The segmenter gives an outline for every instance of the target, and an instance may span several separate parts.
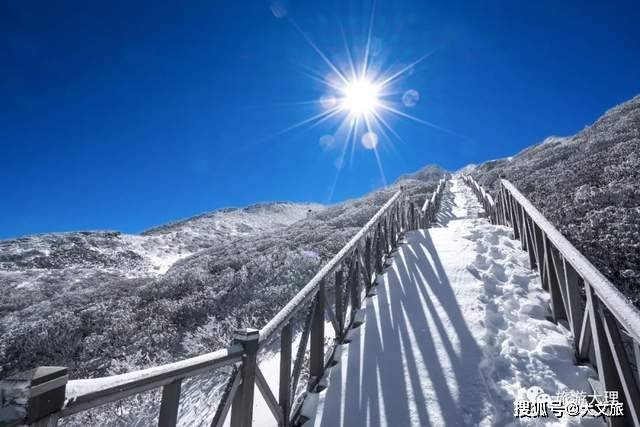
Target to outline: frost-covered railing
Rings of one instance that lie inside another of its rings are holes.
[[[463,180],[472,190],[476,196],[482,204],[485,212],[492,222],[495,223],[497,222],[495,204],[491,195],[487,192],[477,183],[473,177],[469,176],[463,176]]]
[[[438,185],[431,198],[427,198],[424,203],[422,207],[417,215],[420,220],[420,228],[428,228],[429,224],[435,220],[435,216],[440,206],[443,193],[446,185],[446,179],[441,179],[438,184]],[[412,211],[415,210],[412,206]]]
[[[299,417],[300,405],[305,393],[318,390],[326,367],[330,365],[337,345],[346,341],[347,332],[361,323],[360,309],[362,301],[370,292],[389,257],[406,231],[426,227],[434,220],[446,182],[441,179],[436,190],[420,209],[405,197],[402,189],[396,192],[353,238],[260,330],[246,329],[237,331],[232,346],[211,353],[164,365],[110,377],[75,381],[74,388],[82,381],[82,391],[71,396],[66,395],[67,367],[41,367],[6,379],[0,388],[0,425],[13,426],[22,425],[55,426],[60,418],[162,387],[158,426],[176,426],[183,381],[198,375],[207,374],[226,366],[234,366],[222,394],[210,426],[221,427],[231,411],[231,427],[247,427],[252,424],[255,387],[260,392],[278,425],[289,426]],[[258,350],[279,345],[280,354],[279,384],[276,396],[258,365]],[[293,353],[293,337],[299,331],[300,336],[297,352]],[[299,385],[304,372],[308,379],[301,392]],[[327,322],[333,331],[324,331]]]
[[[494,223],[511,226],[517,239],[521,240],[523,249],[528,252],[531,267],[539,270],[543,288],[550,292],[553,321],[566,323],[573,334],[576,357],[579,363],[589,363],[598,371],[599,385],[603,390],[617,391],[624,402],[624,417],[612,417],[608,419],[610,425],[631,425],[640,426],[640,311],[571,244],[509,181],[502,179],[495,203],[493,219]],[[466,180],[473,187],[475,180]],[[481,190],[478,197],[487,192]]]

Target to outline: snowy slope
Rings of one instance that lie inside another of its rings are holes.
[[[351,343],[344,345],[337,364],[328,375],[329,387],[309,402],[305,410],[310,419],[305,426],[394,426],[457,425],[482,426],[505,425],[513,423],[513,401],[533,386],[539,386],[549,395],[565,390],[589,391],[587,378],[596,375],[590,368],[573,366],[573,353],[568,332],[548,320],[548,296],[541,288],[537,274],[528,269],[528,259],[507,228],[493,225],[477,217],[480,207],[472,194],[460,181],[454,180],[451,191],[443,201],[444,209],[439,215],[441,227],[409,233],[393,259],[393,264],[378,281],[377,295],[366,300],[364,325],[351,333]],[[564,419],[560,420],[548,419],[529,420],[529,424],[544,423],[601,425],[598,420]]]
[[[565,137],[549,137],[539,144],[531,146],[512,157],[483,163],[467,169],[465,173],[473,175],[480,184],[489,190],[496,190],[499,175],[505,175],[556,227],[582,253],[613,283],[640,307],[640,184],[640,95],[636,97],[609,110],[592,125],[573,136]]]
[[[4,289],[15,287],[19,288],[42,285],[57,278],[73,282],[88,279],[97,272],[128,278],[163,274],[178,260],[212,246],[215,241],[241,236],[254,235],[279,229],[306,217],[308,213],[320,211],[324,208],[319,204],[272,203],[250,206],[246,208],[220,210],[149,230],[139,235],[133,235],[116,232],[78,232],[35,235],[17,239],[0,241],[0,286]]]
[[[0,378],[17,369],[24,369],[39,365],[61,365],[74,367],[74,375],[87,376],[94,372],[117,373],[136,367],[142,360],[146,365],[171,360],[166,350],[176,351],[175,341],[181,338],[174,325],[157,323],[153,326],[174,338],[170,345],[167,340],[147,343],[154,328],[145,325],[151,318],[140,311],[142,307],[152,309],[147,300],[142,300],[137,295],[146,287],[153,289],[154,285],[176,262],[194,255],[215,245],[224,245],[241,238],[255,237],[283,229],[311,214],[318,214],[324,210],[323,206],[315,204],[271,203],[236,209],[225,209],[153,229],[139,235],[130,235],[117,232],[79,232],[42,234],[0,242]],[[164,315],[171,318],[173,323],[186,322],[163,310]],[[126,332],[121,329],[122,324],[131,324],[132,331]]]

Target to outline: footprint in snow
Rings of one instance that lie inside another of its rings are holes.
[[[482,276],[481,272],[477,269],[475,265],[471,264],[466,267],[469,272],[476,278],[479,280],[482,280]]]
[[[485,270],[489,267],[489,263],[487,258],[485,255],[478,253],[480,254],[477,254],[475,259],[473,263],[474,266],[481,270]]]
[[[492,262],[488,272],[492,277],[503,283],[508,281],[508,277],[505,273],[505,268],[500,264],[493,262]]]
[[[491,258],[498,260],[502,260],[506,258],[506,254],[496,246],[492,246],[489,250],[489,254]]]

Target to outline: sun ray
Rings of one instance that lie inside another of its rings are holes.
[[[379,112],[375,111],[374,110],[374,115],[377,121],[379,121],[384,127],[384,128],[381,125],[381,130],[382,128],[384,132],[384,129],[385,128],[390,132],[399,140],[403,142],[405,142],[403,140],[397,132],[393,129]]]
[[[370,52],[371,39],[375,14],[376,4],[376,0],[373,0],[372,7],[370,15],[368,30],[365,50],[364,53],[362,68],[360,79],[366,79],[368,74],[368,64],[369,60]]]
[[[290,16],[289,20],[294,27],[302,36],[305,40],[312,48],[324,61],[336,74],[345,84],[348,84],[348,80],[337,67],[315,44],[309,37],[297,24]]]
[[[414,61],[407,65],[401,69],[383,80],[379,83],[381,87],[385,87],[396,80],[411,69],[425,60],[434,54],[439,48],[436,48]]]
[[[383,183],[384,188],[388,186],[387,182],[382,165],[380,157],[378,151],[377,147],[373,149],[375,157],[378,167]]]
[[[411,120],[424,125],[459,137],[463,137],[462,136],[446,128],[442,127],[430,122],[411,115],[403,112],[392,107],[387,105],[381,105],[381,108],[400,116]]]
[[[338,110],[337,107],[335,107],[317,114],[310,117],[306,119],[292,125],[280,131],[279,131],[272,135],[266,139],[271,139],[275,137],[280,136],[295,129],[315,121],[315,120],[319,120],[328,115]]]
[[[344,46],[346,52],[349,65],[351,72],[351,80],[356,79],[357,74],[350,47],[349,47],[344,29],[343,25],[341,23],[340,28]]]
[[[324,77],[316,75],[309,71],[310,72],[304,72],[305,75],[311,79],[318,82],[323,84],[328,87],[337,91],[341,91],[342,90],[342,86],[340,86],[329,80]]]
[[[357,143],[357,131],[359,127],[359,123],[360,117],[356,116],[353,123],[353,127],[354,131],[352,135],[351,146],[351,153],[350,157],[349,166],[351,169],[353,162],[355,150],[355,147]]]
[[[339,114],[342,111],[338,108],[334,108],[336,109],[332,109],[330,113],[319,119],[314,123],[310,125],[311,128],[315,127],[325,122]]]

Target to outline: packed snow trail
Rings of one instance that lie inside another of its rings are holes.
[[[541,288],[538,275],[528,268],[528,257],[506,227],[492,225],[479,215],[483,209],[462,181],[454,179],[443,199],[437,225],[429,229],[408,233],[392,259],[391,265],[378,280],[374,296],[367,298],[364,308],[365,323],[350,333],[350,343],[340,346],[335,359],[339,363],[327,372],[328,387],[320,393],[308,395],[302,413],[310,419],[304,426],[431,426],[454,425],[484,426],[552,423],[560,425],[602,425],[601,420],[572,418],[555,419],[551,412],[548,418],[514,419],[513,401],[535,385],[551,396],[564,391],[591,391],[586,379],[596,375],[590,368],[575,366],[568,330],[549,321],[548,296]]]

